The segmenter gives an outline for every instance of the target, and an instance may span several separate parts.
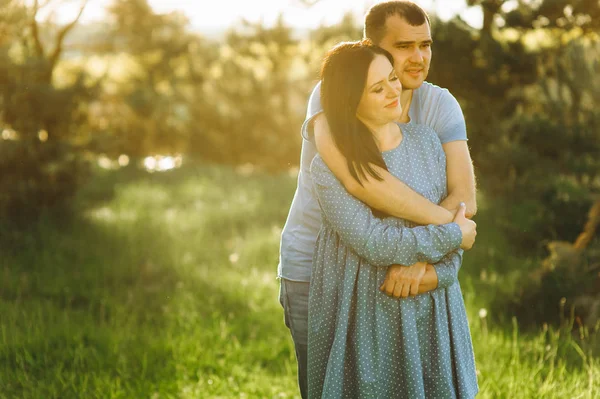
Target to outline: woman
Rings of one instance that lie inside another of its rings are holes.
[[[319,156],[312,161],[311,172],[323,219],[314,254],[309,305],[309,343],[308,376],[309,398],[472,398],[478,391],[470,334],[457,274],[462,260],[461,242],[463,238],[460,225],[456,223],[438,226],[415,226],[409,222],[391,217],[376,218],[371,209],[348,193]],[[368,174],[378,178],[376,166],[386,169],[434,203],[439,203],[447,195],[445,155],[438,137],[430,128],[420,125],[395,123],[402,111],[399,100],[401,85],[393,70],[393,58],[384,50],[365,41],[338,45],[328,53],[321,71],[321,99],[334,141],[348,161],[349,170],[358,182]],[[412,265],[418,262],[432,263],[417,296],[398,300],[387,296],[378,289],[384,280],[387,267],[393,264]]]

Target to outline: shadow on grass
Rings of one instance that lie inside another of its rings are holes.
[[[172,352],[168,345],[156,345],[161,338],[166,339],[168,322],[162,310],[167,298],[174,292],[179,277],[168,256],[159,250],[161,239],[159,232],[147,232],[141,237],[131,237],[126,230],[92,223],[84,219],[74,218],[63,224],[49,217],[25,230],[4,232],[0,236],[0,246],[5,249],[0,266],[0,304],[2,340],[0,350],[0,392],[13,397],[84,397],[119,385],[125,393],[135,389],[135,395],[151,396],[156,381],[173,379],[176,371],[171,368]],[[136,380],[136,388],[118,381],[129,378]],[[140,240],[146,244],[143,248],[138,245]]]

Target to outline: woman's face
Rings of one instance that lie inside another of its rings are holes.
[[[369,69],[365,87],[357,109],[356,117],[368,126],[386,124],[399,119],[402,113],[402,108],[400,104],[400,95],[402,90],[402,86],[390,61],[383,55],[377,54],[371,63]]]

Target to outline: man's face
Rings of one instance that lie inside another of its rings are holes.
[[[378,45],[391,53],[395,62],[394,67],[404,89],[417,89],[427,77],[432,53],[431,49],[432,39],[429,25],[426,21],[423,25],[417,26],[411,26],[401,17],[395,15],[388,17],[386,23],[386,34]]]

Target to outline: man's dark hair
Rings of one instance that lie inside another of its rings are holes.
[[[394,60],[390,53],[366,40],[356,42],[346,42],[337,45],[327,53],[322,65],[321,74],[322,85],[320,95],[323,108],[334,142],[347,161],[349,172],[361,184],[361,179],[365,179],[368,174],[379,180],[383,180],[372,166],[374,165],[387,170],[384,160],[371,132],[367,126],[357,118],[356,113],[364,91],[370,66],[373,60],[379,55],[385,56],[393,66]]]
[[[395,15],[403,19],[411,26],[420,26],[426,22],[430,24],[429,18],[426,12],[418,5],[410,1],[397,1],[389,1],[377,4],[371,7],[365,16],[364,31],[364,37],[370,39],[374,44],[379,44],[384,37],[386,32],[386,22],[388,18]]]

